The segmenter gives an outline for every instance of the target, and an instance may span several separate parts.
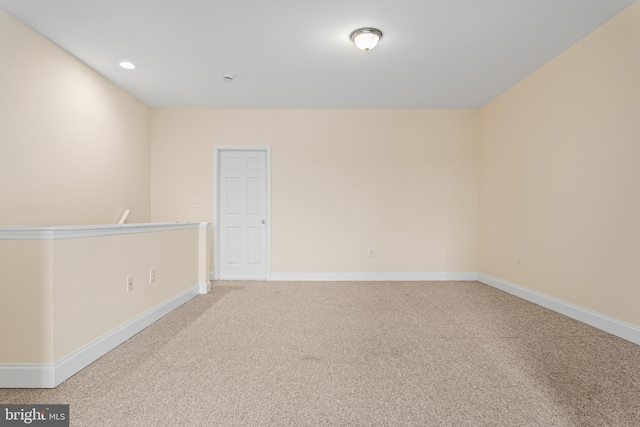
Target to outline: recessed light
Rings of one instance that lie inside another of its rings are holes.
[[[127,61],[123,61],[119,63],[120,68],[121,67],[130,70],[134,69],[137,67],[132,63]]]

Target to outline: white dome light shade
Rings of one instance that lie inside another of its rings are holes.
[[[368,51],[374,48],[382,37],[382,31],[372,28],[363,28],[355,31],[351,34],[351,40],[355,43],[357,47],[364,51]]]
[[[119,63],[119,65],[120,67],[131,70],[136,68],[136,66],[132,63],[127,61],[123,61]]]

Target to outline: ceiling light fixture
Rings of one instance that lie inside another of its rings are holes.
[[[130,70],[134,69],[137,67],[132,63],[127,61],[123,61],[119,63],[120,68],[121,67]]]
[[[363,28],[356,30],[351,34],[350,39],[355,43],[357,47],[366,52],[374,48],[382,37],[382,33],[380,30],[373,28]]]

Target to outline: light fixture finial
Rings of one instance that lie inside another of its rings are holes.
[[[382,37],[382,33],[380,30],[373,28],[361,28],[351,33],[350,39],[355,43],[357,47],[366,52],[374,48]]]

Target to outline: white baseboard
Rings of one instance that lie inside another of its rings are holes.
[[[6,364],[0,365],[0,388],[51,388],[55,387],[136,334],[188,301],[200,293],[200,284],[197,284],[144,313],[85,346],[70,354],[54,364]]]
[[[0,388],[52,388],[56,386],[55,381],[54,364],[0,364]]]
[[[634,343],[640,345],[640,327],[619,320],[561,300],[517,285],[485,274],[478,274],[478,281],[513,295],[529,301],[579,321],[629,341]]]
[[[274,281],[477,281],[477,272],[271,272],[269,280]],[[209,273],[210,280],[216,280],[214,270]]]
[[[476,272],[271,272],[271,281],[476,281],[478,276]]]
[[[425,272],[421,273],[402,272],[394,273],[372,273],[336,272],[332,273],[292,272],[271,272],[271,281],[474,281],[478,281],[562,314],[634,343],[640,345],[640,327],[616,319],[520,286],[488,275],[474,272],[429,273]],[[215,273],[211,270],[210,275],[211,280],[215,280]]]
[[[211,290],[211,283],[209,282],[205,282],[207,283],[200,283],[198,284],[199,288],[199,294],[206,294],[210,292]]]

